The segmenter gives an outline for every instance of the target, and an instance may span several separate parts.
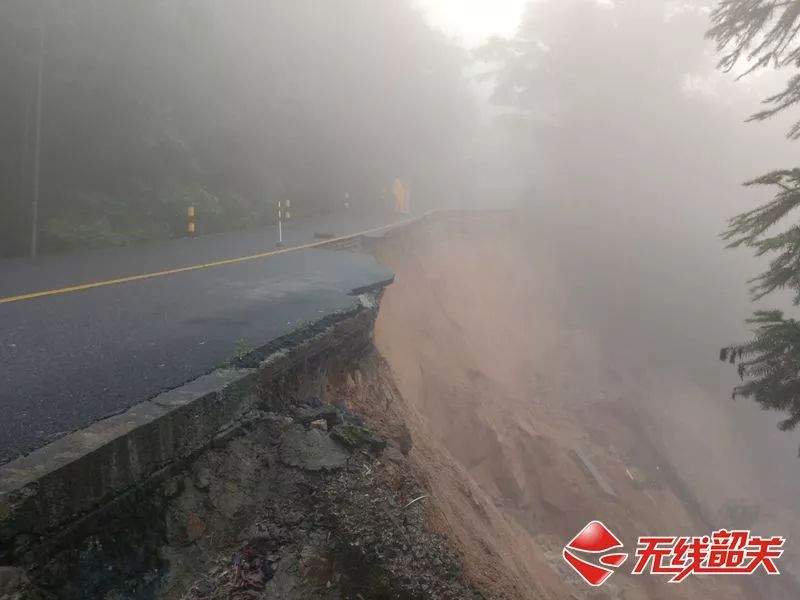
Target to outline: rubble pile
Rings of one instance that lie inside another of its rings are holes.
[[[209,448],[178,473],[164,479],[153,492],[139,502],[127,518],[117,516],[74,548],[69,548],[31,572],[32,585],[23,577],[14,598],[160,598],[172,600],[316,599],[435,599],[470,600],[484,597],[465,580],[459,558],[444,535],[429,527],[430,501],[406,459],[411,446],[407,429],[386,406],[396,392],[381,358],[369,349],[345,369],[334,369],[324,361],[298,368],[262,389],[263,405],[245,416],[222,444]],[[379,407],[380,419],[360,417],[354,408],[365,403]]]

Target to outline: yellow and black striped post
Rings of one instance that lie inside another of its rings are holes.
[[[187,209],[187,231],[188,235],[192,237],[196,235],[195,210],[195,206],[189,206]]]

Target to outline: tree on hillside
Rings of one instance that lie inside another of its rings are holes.
[[[731,70],[744,63],[744,75],[766,68],[787,68],[795,71],[782,90],[764,100],[764,109],[750,116],[750,121],[762,121],[795,107],[800,97],[800,0],[723,0],[711,14],[712,26],[707,35],[715,41],[722,56],[719,65],[722,69]],[[720,358],[736,365],[743,384],[734,389],[733,396],[753,399],[764,409],[782,412],[787,417],[779,423],[779,428],[786,431],[796,429],[800,421],[800,323],[778,310],[759,310],[747,321],[753,328],[753,338],[747,342],[721,349]],[[747,182],[746,186],[765,186],[774,189],[773,199],[763,205],[732,218],[723,237],[730,247],[751,247],[756,255],[771,257],[768,269],[752,280],[751,292],[755,300],[782,289],[791,290],[795,306],[800,304],[800,224],[789,215],[800,203],[800,167],[777,170]],[[787,131],[790,139],[800,139],[800,120]],[[786,230],[776,232],[775,227],[787,223]]]
[[[346,190],[365,205],[379,202],[380,189],[399,176],[412,180],[417,200],[447,187],[440,168],[460,146],[471,119],[470,91],[462,75],[464,53],[427,25],[410,1],[226,0],[171,0],[144,2],[119,0],[5,0],[0,3],[0,219],[0,256],[23,254],[30,234],[36,100],[41,6],[47,9],[47,35],[42,122],[40,228],[43,250],[113,244],[183,234],[187,204],[198,207],[198,224],[208,232],[267,223],[272,217],[272,201],[289,193],[301,212],[311,213],[337,206]]]
[[[487,64],[494,87],[493,102],[510,110],[503,118],[522,134],[521,142],[534,150],[525,156],[532,168],[538,164],[537,179],[548,187],[547,194],[589,200],[594,191],[602,190],[605,198],[631,191],[631,183],[652,180],[658,169],[670,168],[675,160],[684,160],[686,169],[694,169],[699,161],[679,150],[688,136],[697,137],[699,149],[707,143],[701,134],[703,117],[698,117],[698,127],[685,127],[688,100],[681,91],[682,80],[702,58],[702,37],[705,21],[698,11],[685,11],[666,17],[668,3],[663,0],[621,0],[606,4],[591,0],[543,0],[529,4],[513,40],[495,39],[478,51],[478,58]],[[619,174],[620,165],[642,172]],[[655,160],[641,161],[640,156],[650,153]]]

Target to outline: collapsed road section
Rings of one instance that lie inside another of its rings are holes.
[[[135,404],[196,379],[236,356],[291,332],[300,324],[352,307],[354,294],[390,282],[393,274],[369,255],[334,251],[343,244],[356,244],[363,233],[278,251],[256,246],[257,236],[250,235],[240,244],[225,236],[142,249],[132,248],[109,257],[105,251],[89,252],[28,266],[25,272],[0,264],[0,331],[0,404],[5,412],[0,425],[0,464],[48,444],[57,437],[131,408]]]
[[[570,246],[545,219],[501,211],[438,213],[377,240],[359,240],[353,259],[374,260],[392,271],[376,285],[350,289],[349,302],[190,382],[64,437],[0,469],[0,598],[205,599],[447,599],[550,600],[573,599],[793,600],[798,597],[795,550],[787,548],[781,578],[697,578],[678,587],[619,568],[599,592],[585,585],[562,558],[563,545],[591,520],[603,520],[630,552],[642,532],[707,531],[745,517],[754,530],[774,532],[777,514],[729,504],[707,482],[695,479],[673,440],[701,448],[683,422],[670,423],[659,408],[676,397],[646,376],[631,353],[648,356],[642,347],[615,346],[606,340],[607,305],[587,313],[580,291],[587,276],[575,277]],[[687,386],[687,397],[700,400],[695,389]]]
[[[385,363],[372,346],[373,327],[385,283],[354,295],[352,306],[306,324],[200,378],[69,435],[0,468],[0,597],[29,598],[483,598],[466,580],[458,558],[445,535],[431,528],[426,490],[407,461],[412,439],[394,409],[398,394]]]

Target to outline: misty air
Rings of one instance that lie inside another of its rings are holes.
[[[800,227],[795,210],[800,204],[800,0],[112,0],[6,0],[0,4],[0,476],[0,600],[669,600],[795,600],[800,594]]]

